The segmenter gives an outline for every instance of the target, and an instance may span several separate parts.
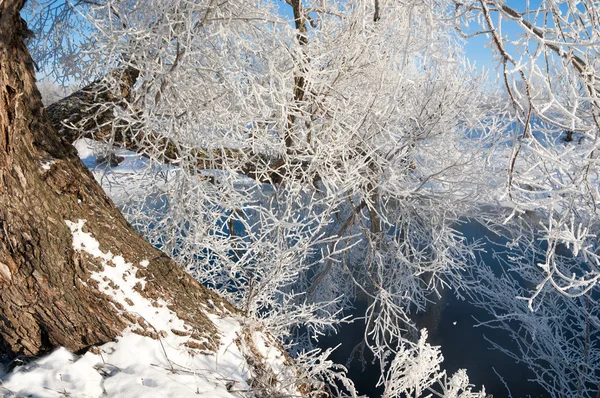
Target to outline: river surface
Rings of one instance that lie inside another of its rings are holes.
[[[462,368],[466,369],[471,382],[477,387],[473,391],[480,391],[480,386],[485,385],[487,394],[492,394],[494,398],[509,397],[511,393],[513,398],[522,397],[540,398],[549,396],[540,386],[529,381],[534,375],[525,365],[517,363],[505,354],[491,348],[484,336],[501,345],[510,347],[512,341],[505,331],[483,327],[476,327],[479,321],[491,320],[487,312],[471,304],[467,301],[457,299],[452,291],[445,291],[440,300],[429,308],[428,312],[415,317],[415,321],[419,327],[426,327],[429,331],[429,343],[440,346],[445,359],[442,365],[449,375]],[[328,336],[320,341],[321,347],[332,347],[342,344],[332,355],[332,360],[342,364],[347,363],[350,376],[360,393],[373,398],[381,397],[383,390],[375,387],[380,374],[379,365],[372,362],[373,356],[365,350],[366,363],[361,363],[355,354],[353,361],[347,362],[353,348],[362,341],[364,334],[364,323],[356,322],[343,326],[337,335]],[[491,241],[484,244],[485,252],[481,253],[481,258],[487,265],[497,269],[501,264],[493,254],[497,248],[496,244],[503,244],[502,239],[492,233],[479,223],[469,222],[458,228],[469,239],[476,239],[486,237]],[[357,303],[355,315],[364,314],[366,303]],[[504,378],[504,383],[499,377],[496,372]]]

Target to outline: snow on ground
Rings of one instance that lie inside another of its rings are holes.
[[[140,155],[122,148],[114,148],[110,151],[105,144],[88,139],[83,138],[75,141],[74,145],[78,152],[79,157],[92,173],[97,181],[118,207],[122,207],[131,197],[150,192],[154,189],[161,189],[167,183],[176,177],[179,168],[169,165],[159,165]],[[102,162],[101,158],[109,153],[114,153],[114,156],[123,160],[117,165],[111,165],[106,162]]]
[[[83,138],[75,141],[73,145],[76,149],[80,158],[85,160],[95,156],[96,152],[95,147],[98,145],[92,140]]]
[[[252,370],[242,352],[246,347],[238,338],[242,329],[240,322],[233,317],[222,317],[213,314],[211,318],[220,331],[221,342],[216,353],[201,353],[183,345],[186,338],[172,333],[158,340],[127,331],[118,340],[98,347],[97,353],[89,352],[82,356],[77,356],[63,348],[59,348],[51,354],[26,365],[17,367],[14,371],[1,379],[0,396],[67,397],[195,397],[199,396],[216,397],[253,396],[248,380],[253,377]],[[264,339],[267,335],[255,332]],[[291,392],[292,396],[300,394]]]
[[[199,395],[209,397],[253,397],[258,389],[274,389],[289,396],[300,396],[293,383],[296,373],[278,344],[257,325],[244,321],[233,314],[220,309],[212,302],[198,304],[205,307],[208,316],[218,330],[219,342],[214,351],[209,348],[215,343],[196,333],[160,300],[152,300],[142,296],[136,289],[136,285],[144,285],[146,281],[136,276],[137,269],[146,267],[150,264],[146,259],[136,266],[121,256],[102,251],[98,241],[90,234],[83,231],[85,220],[72,221],[65,220],[73,235],[73,248],[101,260],[104,266],[102,270],[92,273],[91,278],[97,282],[99,289],[110,296],[139,323],[130,327],[114,342],[107,343],[80,356],[61,348],[46,356],[29,363],[20,365],[0,378],[0,397],[195,397]]]

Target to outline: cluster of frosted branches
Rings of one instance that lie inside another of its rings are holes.
[[[101,110],[71,126],[86,135],[93,120],[95,137],[115,146],[124,146],[170,167],[146,170],[153,183],[132,191],[123,211],[137,228],[196,277],[235,303],[248,317],[259,318],[284,341],[298,349],[310,348],[311,341],[345,320],[355,299],[368,300],[365,341],[379,360],[384,371],[381,380],[389,397],[430,389],[440,396],[473,396],[463,372],[447,380],[438,370],[406,365],[414,356],[421,365],[430,356],[440,362],[439,349],[408,340],[414,333],[410,314],[425,309],[429,297],[436,295],[450,280],[461,285],[461,271],[473,265],[473,248],[453,227],[461,218],[478,210],[478,203],[489,202],[498,186],[486,173],[495,143],[508,124],[502,109],[490,108],[478,74],[464,62],[452,19],[453,2],[427,0],[381,4],[375,22],[373,3],[339,0],[289,1],[296,21],[285,20],[270,1],[154,0],[143,3],[114,1],[86,3],[76,11],[87,23],[78,36],[85,44],[78,60],[87,82],[104,70],[134,71],[134,83],[124,89],[118,73],[107,77],[104,87],[114,94]],[[432,388],[434,380],[442,390]]]
[[[507,166],[507,180],[505,197],[517,211],[533,211],[542,215],[541,232],[551,248],[559,244],[573,245],[576,255],[582,255],[588,271],[578,275],[577,280],[559,271],[550,248],[542,266],[544,273],[543,282],[538,286],[537,293],[548,283],[554,285],[561,293],[572,296],[586,292],[596,285],[600,277],[595,238],[590,232],[595,230],[599,220],[596,203],[600,200],[598,185],[598,135],[600,131],[600,76],[597,71],[599,66],[600,6],[595,2],[586,0],[572,1],[542,1],[534,6],[528,0],[514,9],[500,0],[470,1],[457,7],[456,19],[475,17],[490,38],[500,63],[501,76],[514,109],[514,114],[519,123],[518,129],[515,133]]]
[[[439,347],[431,346],[426,342],[428,335],[426,330],[422,329],[419,339],[415,342],[404,341],[401,346],[401,350],[394,356],[389,365],[389,370],[385,378],[379,382],[385,386],[383,398],[410,397],[421,397],[425,392],[432,396],[447,398],[483,398],[487,396],[484,388],[479,392],[474,392],[464,369],[459,370],[448,379],[446,372],[439,369],[443,358]]]

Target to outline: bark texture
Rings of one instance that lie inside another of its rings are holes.
[[[171,260],[144,240],[124,219],[79,159],[73,147],[57,134],[42,105],[41,97],[36,87],[32,61],[23,41],[29,32],[19,14],[25,0],[2,0],[0,4],[0,351],[10,357],[21,355],[38,355],[58,345],[77,352],[111,340],[135,320],[107,295],[97,289],[90,279],[90,273],[102,266],[97,258],[72,250],[72,233],[64,221],[86,219],[86,229],[99,241],[101,250],[124,256],[127,262],[137,263],[147,259],[151,264],[137,273],[148,281],[141,294],[151,298],[161,298],[171,304],[171,308],[201,334],[213,334],[215,328],[200,308],[209,298],[216,302],[222,301],[186,274]]]

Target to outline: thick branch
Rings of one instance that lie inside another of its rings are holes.
[[[124,107],[131,103],[132,89],[140,73],[131,67],[125,70],[116,70],[104,78],[96,81],[76,92],[48,106],[46,111],[49,119],[62,137],[71,144],[77,139],[82,137],[111,143],[116,146],[122,147],[165,164],[179,164],[183,155],[178,143],[159,134],[145,132],[142,125],[119,127],[115,126],[115,108]],[[291,171],[292,167],[282,158],[273,159],[259,153],[255,153],[249,148],[238,149],[230,148],[198,148],[186,150],[187,156],[192,156],[199,170],[213,169],[226,170],[226,164],[239,164],[238,168],[233,171],[264,183],[279,183],[286,177],[297,178]],[[114,92],[110,87],[119,87],[118,92]],[[308,164],[300,166],[305,169]]]
[[[304,15],[302,0],[291,0],[290,4],[291,4],[293,10],[295,26],[298,32],[296,36],[300,46],[304,46],[308,44],[308,41],[306,19]],[[305,59],[300,59],[301,69],[299,72],[294,72],[294,87],[293,91],[295,107],[299,109],[305,95],[306,85],[306,81],[304,75],[306,72],[306,68],[304,65]],[[286,129],[285,140],[286,148],[289,152],[294,144],[293,134],[294,136],[294,126],[296,119],[296,115],[292,112],[290,112]],[[300,57],[305,58],[304,53]],[[310,144],[310,138],[308,140]]]
[[[73,143],[79,136],[80,132],[84,132],[85,137],[101,139],[111,136],[111,122],[114,118],[113,111],[116,106],[121,106],[131,98],[133,88],[139,75],[138,71],[130,66],[126,70],[117,69],[107,76],[92,83],[80,90],[52,104],[46,108],[47,117],[62,137],[66,139],[69,143]],[[110,88],[111,81],[118,82],[119,92],[115,93]],[[77,129],[67,127],[77,125]]]
[[[586,68],[586,62],[575,54],[568,53],[564,51],[557,45],[545,42],[543,44],[553,51],[558,55],[567,60],[583,75]],[[533,25],[522,17],[522,15],[505,4],[501,4],[500,9],[513,19],[517,21],[542,40],[545,40],[544,34],[543,30]]]
[[[525,19],[522,14],[505,4],[497,4],[497,2],[488,0],[487,3],[499,7],[500,10],[511,19],[517,22],[523,26],[537,37],[542,40],[543,44],[559,56],[571,64],[580,74],[586,81],[586,85],[592,94],[598,92],[597,88],[592,87],[592,77],[587,74],[588,66],[586,62],[580,57],[570,52],[565,51],[556,44],[546,42],[543,30],[535,26]],[[500,48],[499,44],[496,42],[496,46]]]

